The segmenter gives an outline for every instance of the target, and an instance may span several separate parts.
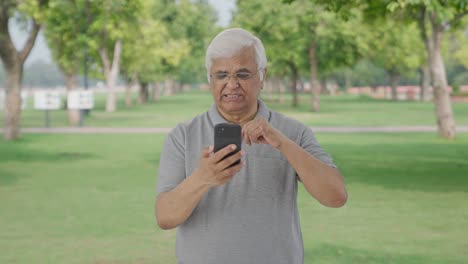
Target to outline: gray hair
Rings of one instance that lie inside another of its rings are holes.
[[[266,69],[267,64],[267,60],[264,47],[260,39],[244,29],[238,28],[230,28],[232,29],[227,29],[221,32],[212,40],[207,49],[205,60],[205,65],[207,72],[208,81],[210,82],[210,72],[213,59],[220,58],[227,58],[236,55],[243,47],[254,47],[257,70],[262,69],[259,73],[260,80],[263,80],[263,70]]]

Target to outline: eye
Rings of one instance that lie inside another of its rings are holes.
[[[251,74],[252,73],[246,72],[238,72],[237,74],[236,72],[236,77],[242,80],[246,80],[250,78]]]
[[[218,73],[214,74],[214,77],[219,80],[223,80],[224,79],[229,75],[226,73],[220,72],[222,73]]]

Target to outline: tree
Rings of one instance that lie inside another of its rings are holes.
[[[327,10],[325,6],[318,1],[315,3],[311,1],[297,1],[298,7],[298,12],[304,12],[300,15],[301,23],[305,29],[304,33],[308,38],[308,48],[310,71],[311,93],[312,91],[311,104],[311,110],[315,112],[319,111],[319,96],[321,89],[319,82],[320,75],[325,85],[327,76],[337,70],[353,66],[363,55],[368,49],[367,44],[369,37],[369,33],[360,26],[362,24],[360,11],[355,9],[348,9],[346,19],[340,15]]]
[[[127,78],[127,82],[139,83],[139,103],[146,103],[149,98],[149,85],[152,84],[154,88],[158,88],[157,83],[162,80],[167,73],[167,67],[176,68],[180,65],[182,58],[189,54],[189,44],[187,40],[183,38],[176,39],[171,35],[169,27],[160,16],[161,8],[161,2],[149,0],[141,2],[143,7],[138,17],[138,22],[131,31],[127,33],[125,38],[126,48],[123,52],[122,57],[122,71]],[[153,100],[159,93],[158,89],[154,89],[153,94]]]
[[[426,48],[429,60],[429,64],[434,92],[434,101],[436,112],[436,117],[439,135],[444,138],[453,139],[456,134],[451,102],[447,85],[446,71],[442,55],[442,41],[444,32],[457,27],[462,18],[468,14],[468,0],[455,0],[451,1],[437,0],[414,0],[410,1],[406,0],[393,0],[385,7],[391,12],[405,17],[409,20],[417,21],[419,26],[421,36]]]
[[[298,106],[297,84],[301,71],[305,71],[307,63],[307,53],[305,48],[306,42],[304,36],[300,30],[295,8],[289,5],[283,4],[273,0],[259,1],[239,1],[237,3],[237,11],[234,15],[233,25],[242,27],[251,31],[261,39],[264,45],[268,60],[268,73],[271,77],[275,76],[289,75],[290,89],[293,95],[292,106]]]
[[[165,94],[170,95],[181,87],[182,84],[206,81],[206,73],[204,67],[204,60],[206,47],[216,31],[217,31],[215,10],[210,6],[206,0],[199,0],[195,1],[183,0],[179,1],[171,0],[160,0],[156,1],[156,7],[153,12],[153,16],[164,23],[168,30],[169,36],[175,43],[185,43],[185,53],[175,65],[173,61],[164,60],[162,65],[165,79]]]
[[[373,63],[386,70],[389,76],[392,93],[392,99],[397,101],[397,86],[402,75],[406,75],[412,72],[421,64],[422,56],[420,50],[423,49],[421,41],[418,35],[417,25],[413,24],[404,24],[395,20],[383,19],[369,26],[369,31],[372,31],[372,37],[370,47],[368,54]]]
[[[115,88],[120,70],[120,61],[125,37],[137,24],[142,5],[140,0],[105,0],[91,1],[87,0],[89,3],[89,14],[90,22],[87,34],[90,39],[88,43],[91,53],[95,58],[99,58],[101,62],[101,66],[106,80],[106,85],[108,90],[108,94],[106,102],[106,112],[114,112],[116,109],[116,95]]]
[[[291,90],[293,94],[293,105],[297,105],[296,81],[302,73],[309,74],[312,88],[312,94],[311,111],[319,111],[319,97],[320,89],[319,80],[320,76],[325,77],[336,69],[351,66],[361,57],[366,46],[364,41],[365,33],[358,30],[356,26],[359,22],[359,12],[350,12],[349,20],[345,20],[331,12],[327,11],[323,6],[312,1],[300,0],[288,4],[275,1],[268,2],[262,1],[238,1],[238,12],[235,16],[235,23],[253,31],[264,41],[270,62],[269,68],[285,67],[290,69]]]
[[[206,48],[213,37],[220,29],[216,25],[216,12],[210,4],[206,1],[200,0],[196,1],[182,0],[176,4],[176,12],[173,20],[168,26],[173,38],[177,40],[186,40],[189,48],[188,52],[189,56],[182,56],[180,62],[175,70],[177,80],[182,83],[193,83],[206,82],[205,57]]]
[[[0,2],[0,55],[6,74],[6,103],[4,111],[4,138],[7,140],[13,140],[18,138],[20,134],[20,130],[19,125],[21,109],[21,99],[20,95],[21,91],[22,73],[24,63],[34,45],[36,38],[41,27],[41,23],[44,19],[45,11],[48,1],[46,0],[30,0],[26,1],[4,0]],[[19,17],[30,27],[29,35],[23,47],[18,51],[12,41],[8,28],[8,21],[16,16]]]
[[[52,1],[50,4],[50,11],[45,28],[45,34],[54,59],[59,66],[65,77],[65,84],[68,92],[76,89],[77,79],[81,64],[84,62],[87,43],[86,31],[87,23],[86,11],[88,2],[83,0],[74,0],[72,1]],[[68,113],[69,125],[76,126],[80,123],[80,110],[73,109],[68,109]]]

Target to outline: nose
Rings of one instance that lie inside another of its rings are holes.
[[[230,87],[235,88],[239,86],[239,81],[237,77],[238,76],[233,75],[229,75],[227,78],[227,81],[226,86]]]

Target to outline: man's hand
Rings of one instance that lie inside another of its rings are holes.
[[[242,128],[242,136],[247,145],[251,145],[252,143],[261,144],[268,144],[277,149],[278,149],[282,142],[284,135],[279,131],[274,128],[263,118],[259,117],[244,124]]]
[[[240,163],[231,167],[230,166],[237,161],[243,156],[243,152],[240,151],[222,160],[226,155],[232,152],[236,149],[236,145],[231,144],[215,153],[213,153],[213,146],[205,147],[202,153],[196,173],[203,183],[208,185],[211,187],[222,185],[229,181],[243,166],[243,162]]]

